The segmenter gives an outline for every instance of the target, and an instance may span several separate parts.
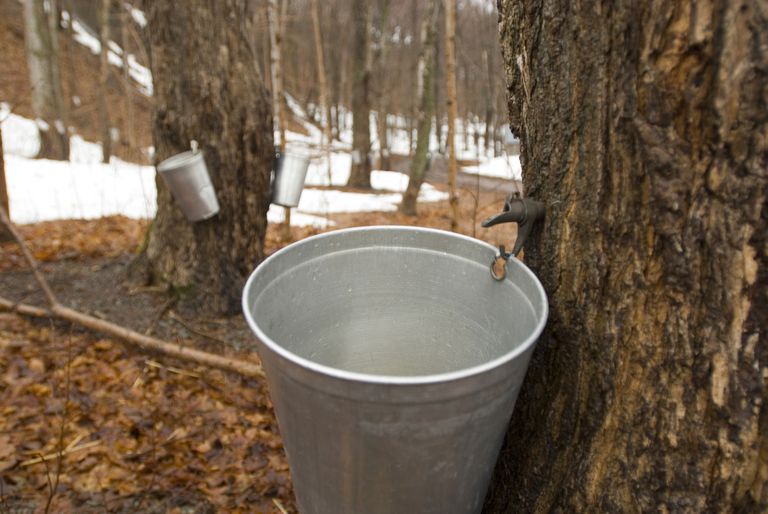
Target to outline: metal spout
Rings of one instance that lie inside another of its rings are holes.
[[[522,249],[530,233],[535,222],[544,217],[545,209],[543,203],[527,198],[521,198],[519,192],[512,192],[507,197],[502,212],[486,219],[480,224],[485,228],[503,223],[514,222],[518,223],[518,235],[513,249],[511,255],[517,256]]]

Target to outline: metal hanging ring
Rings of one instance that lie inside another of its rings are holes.
[[[499,252],[492,261],[490,267],[491,275],[495,281],[502,281],[506,278],[507,272],[507,263],[511,254],[507,253],[503,245],[499,245]]]

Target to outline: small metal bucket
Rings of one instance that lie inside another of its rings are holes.
[[[273,190],[272,203],[278,205],[286,207],[294,207],[298,206],[305,180],[310,160],[308,156],[295,153],[278,153],[276,160],[273,183]]]
[[[168,158],[157,165],[157,170],[185,215],[191,221],[198,221],[210,218],[219,212],[219,204],[201,151],[187,151]]]
[[[246,318],[257,339],[291,469],[299,508],[302,513],[339,514],[463,514],[480,512],[495,463],[533,348],[547,320],[547,296],[535,275],[517,259],[510,259],[507,278],[499,283],[490,276],[489,265],[498,250],[485,243],[451,232],[411,227],[368,227],[335,231],[301,240],[269,256],[251,275],[244,289],[243,307]]]

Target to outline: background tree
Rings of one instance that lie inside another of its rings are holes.
[[[10,208],[5,171],[3,145],[2,125],[0,122],[0,208],[4,210],[10,216]],[[13,240],[11,234],[3,225],[0,229],[0,242],[5,242]]]
[[[109,54],[110,28],[110,18],[111,0],[101,0],[99,8],[99,41],[101,46],[100,57],[99,84],[99,97],[98,101],[99,117],[101,128],[102,162],[108,163],[110,159],[112,138],[108,105],[108,84],[110,71]]]
[[[546,224],[526,251],[526,262],[534,269],[551,297],[549,326],[534,355],[515,412],[487,506],[487,512],[761,512],[768,510],[768,415],[766,399],[768,308],[768,115],[766,99],[768,13],[754,2],[619,2],[608,7],[560,0],[545,3],[501,0],[500,24],[512,128],[521,138],[526,193],[547,204]]]
[[[353,52],[352,87],[353,141],[351,170],[347,185],[353,187],[370,188],[371,159],[370,154],[371,147],[370,126],[370,87],[371,69],[370,36],[371,12],[368,0],[352,0],[352,13],[355,37]]]
[[[69,160],[69,140],[66,128],[66,121],[58,62],[58,44],[56,27],[59,20],[55,1],[33,0],[24,0],[24,26],[27,64],[31,88],[31,102],[33,111],[38,120],[40,144],[38,157]]]
[[[272,122],[269,98],[248,42],[253,17],[247,0],[189,0],[181,10],[173,2],[150,2],[148,23],[156,107],[154,138],[158,161],[188,149],[192,139],[200,143],[221,207],[221,213],[209,220],[192,224],[186,220],[162,181],[158,178],[158,212],[151,229],[146,253],[155,278],[194,292],[194,305],[220,312],[237,312],[243,279],[263,256],[263,240],[267,225],[266,214],[270,200],[270,172],[273,154]]]
[[[427,16],[423,20],[421,31],[421,53],[419,57],[418,71],[419,75],[418,81],[419,87],[416,95],[419,99],[418,130],[416,149],[410,165],[408,184],[400,205],[400,211],[409,215],[416,215],[416,205],[419,193],[429,162],[428,157],[433,114],[435,105],[435,89],[433,84],[436,61],[435,57],[436,47],[437,22],[439,17],[439,0],[429,0]]]
[[[446,88],[448,123],[448,129],[447,133],[449,158],[448,165],[448,176],[449,200],[451,207],[451,230],[456,231],[458,227],[459,206],[456,186],[457,174],[455,121],[457,117],[455,40],[456,26],[456,11],[455,0],[445,0],[445,16],[446,20],[445,33],[446,77]],[[465,118],[464,123],[466,127],[467,122]]]

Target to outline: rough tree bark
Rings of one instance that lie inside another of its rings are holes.
[[[147,253],[155,278],[192,292],[190,304],[219,312],[238,312],[241,285],[246,275],[264,255],[263,240],[267,225],[266,214],[270,200],[270,174],[273,152],[272,118],[269,99],[248,42],[252,16],[248,13],[249,0],[190,0],[180,9],[171,2],[152,2],[149,6],[149,32],[156,107],[154,137],[158,161],[188,149],[193,138],[200,143],[221,208],[220,213],[209,220],[193,223],[187,221],[158,176],[158,211],[149,235]]]
[[[500,0],[500,29],[507,79],[511,126],[521,139],[526,194],[547,204],[546,223],[526,251],[526,261],[541,279],[550,297],[551,311],[547,330],[535,353],[515,411],[486,512],[766,512],[768,508],[768,408],[766,402],[768,311],[768,51],[768,9],[765,4],[743,1],[574,3],[567,0]]]
[[[54,2],[46,2],[42,0],[24,0],[24,23],[27,64],[32,92],[31,97],[32,109],[38,120],[39,135],[41,144],[38,157],[65,160],[69,160],[69,139],[66,130],[66,122],[58,61],[58,46],[56,26],[58,22]]]
[[[109,57],[110,23],[110,14],[111,0],[101,0],[100,4],[99,21],[99,41],[101,45],[100,58],[99,83],[99,98],[98,102],[99,110],[99,119],[101,132],[102,158],[102,163],[109,163],[111,152],[111,144],[112,140],[108,104],[108,83],[110,70]]]
[[[428,165],[428,155],[435,101],[434,88],[433,82],[434,78],[436,43],[436,27],[439,16],[439,0],[430,0],[427,13],[421,28],[421,50],[418,62],[418,88],[419,110],[417,114],[418,130],[416,149],[410,167],[408,184],[399,207],[400,211],[405,214],[413,216],[417,214],[416,207],[418,196]]]
[[[457,117],[455,41],[456,25],[456,11],[455,0],[445,0],[445,44],[446,66],[446,95],[447,101],[448,129],[447,133],[449,157],[448,162],[448,174],[449,202],[451,209],[451,230],[455,232],[458,228],[459,207],[456,187],[457,171],[455,134],[455,121]],[[464,125],[469,122],[465,118]]]
[[[371,66],[370,39],[370,6],[368,0],[352,0],[352,16],[355,34],[354,39],[352,81],[353,139],[352,152],[352,164],[347,186],[365,188],[370,188],[371,159],[370,154],[371,145],[370,130],[370,88]]]

